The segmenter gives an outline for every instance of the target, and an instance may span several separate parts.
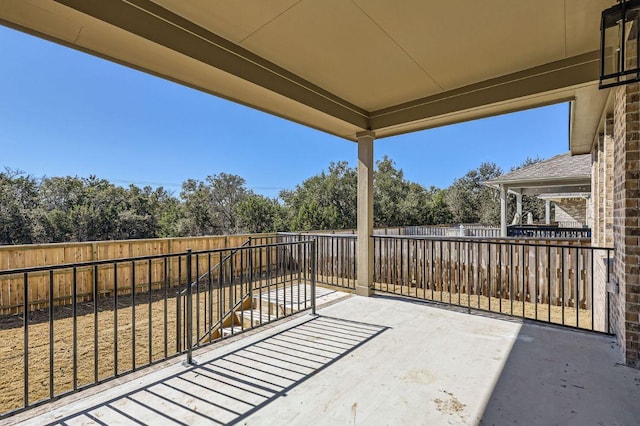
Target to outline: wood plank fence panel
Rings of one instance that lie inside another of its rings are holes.
[[[256,234],[252,235],[219,236],[90,242],[9,246],[0,246],[0,270],[4,270],[127,258],[184,252],[188,249],[195,251],[213,250],[239,246],[249,238],[270,238],[275,234]],[[121,264],[117,266],[118,284],[118,295],[131,294],[133,271],[136,279],[136,293],[148,292],[150,282],[152,289],[160,289],[164,284],[164,259],[151,260],[151,272],[148,261]],[[22,312],[24,300],[24,283],[22,275],[0,277],[0,316]],[[28,275],[28,304],[30,310],[46,309],[49,305],[49,276],[47,272]],[[71,304],[73,296],[73,269],[57,270],[53,275],[53,295],[54,306]],[[93,300],[94,267],[77,267],[76,272],[76,289],[78,302]],[[115,275],[113,265],[99,265],[97,279],[99,296],[112,295]],[[179,286],[184,266],[184,257],[168,259],[169,287]],[[204,272],[207,267],[207,259],[202,257],[198,262],[196,269]],[[235,266],[239,267],[241,261],[238,256]]]

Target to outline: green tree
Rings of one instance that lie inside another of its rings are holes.
[[[154,190],[151,196],[155,205],[157,206],[157,228],[156,233],[158,237],[184,236],[180,234],[180,224],[184,221],[185,213],[183,203],[171,193],[166,191],[162,186]]]
[[[203,182],[189,179],[183,183],[180,197],[183,201],[184,205],[184,216],[178,225],[178,233],[182,235],[198,236],[216,234],[219,230],[213,210],[210,195],[210,188]]]
[[[380,227],[422,225],[429,222],[430,214],[429,206],[430,202],[429,192],[421,185],[405,180],[403,170],[397,168],[392,160],[386,156],[381,160],[377,162],[377,167],[374,173],[374,225]]]
[[[241,230],[248,233],[281,232],[289,230],[286,218],[286,209],[278,203],[277,199],[272,199],[256,194],[251,194],[246,197],[237,205],[236,210],[237,223]]]
[[[34,214],[37,207],[37,191],[38,185],[35,178],[20,171],[8,169],[0,173],[0,244],[26,244],[41,241],[42,236],[35,232],[36,226]]]
[[[73,218],[71,213],[76,207],[85,203],[86,199],[84,183],[80,178],[74,177],[54,177],[50,178],[44,178],[41,183],[39,191],[39,202],[40,206],[44,212],[43,225],[46,231],[48,242],[63,242],[76,240],[73,230],[74,229]]]
[[[437,225],[444,224],[448,224],[453,222],[453,217],[447,201],[447,190],[443,190],[432,186],[428,189],[430,202],[429,207],[429,216],[428,221],[424,223],[427,225],[433,224]]]
[[[330,163],[328,173],[323,172],[306,180],[292,191],[281,191],[280,197],[289,213],[289,219],[290,229],[303,231],[310,230],[347,229],[356,228],[357,184],[357,174],[355,169],[349,167],[347,162]]]
[[[497,199],[495,190],[487,187],[482,184],[483,182],[497,177],[502,174],[502,170],[493,162],[484,162],[477,169],[471,170],[462,177],[455,180],[452,185],[448,188],[446,198],[452,217],[453,223],[480,223],[488,225],[494,225],[499,222],[499,200]],[[498,206],[496,211],[496,201]]]
[[[240,229],[235,212],[237,207],[250,193],[245,186],[245,180],[237,175],[222,173],[208,176],[204,182],[190,179],[183,183],[180,196],[184,203],[184,215],[178,227],[178,233],[185,235],[203,235],[227,233],[235,233]]]
[[[210,186],[210,194],[213,213],[216,221],[221,230],[225,233],[236,233],[239,229],[239,224],[235,213],[238,206],[241,202],[245,200],[249,193],[246,187],[246,183],[245,179],[238,175],[222,173],[209,176],[206,179]]]

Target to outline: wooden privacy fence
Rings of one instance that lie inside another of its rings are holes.
[[[89,262],[96,262],[127,258],[143,257],[177,253],[183,253],[188,249],[196,251],[238,247],[250,238],[256,243],[269,243],[275,234],[254,234],[249,235],[214,236],[202,237],[92,242],[34,245],[0,246],[0,270],[7,270]],[[94,276],[99,284],[98,297],[109,295],[117,284],[118,295],[130,294],[131,288],[136,287],[136,292],[147,291],[150,283],[155,290],[164,284],[164,277],[168,277],[169,286],[179,285],[184,261],[178,256],[170,259],[152,259],[148,261],[132,261],[126,264],[119,264],[115,271],[111,264],[101,264],[71,269],[64,269],[38,274],[30,274],[27,296],[29,310],[47,309],[50,298],[50,282],[53,281],[53,301],[56,306],[72,303],[74,291],[78,302],[92,300]],[[25,298],[24,281],[21,275],[0,276],[0,315],[4,315],[22,312]],[[211,260],[202,258],[195,265],[196,270],[204,272]],[[73,288],[74,277],[77,285]]]
[[[477,224],[462,224],[460,225],[422,226],[409,226],[397,227],[375,228],[373,234],[377,235],[420,236],[456,237],[460,236],[473,237],[500,237],[500,227],[488,226]],[[301,234],[316,235],[335,235],[356,234],[356,229],[344,229],[342,230],[306,231]],[[292,233],[278,233],[281,234],[294,234]]]

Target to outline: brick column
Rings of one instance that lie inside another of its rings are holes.
[[[611,295],[611,303],[612,329],[616,331],[619,342],[624,349],[626,363],[636,368],[640,367],[640,317],[640,248],[639,244],[640,230],[640,128],[639,107],[640,85],[636,83],[618,87],[615,92],[613,135],[613,244],[616,250],[613,271],[614,280],[619,284],[619,293]]]
[[[602,147],[602,153],[603,157],[601,167],[601,185],[603,193],[602,218],[602,223],[603,245],[609,247],[613,247],[613,186],[614,178],[613,174],[614,154],[614,115],[611,113],[606,115],[605,124],[605,129]]]
[[[600,182],[601,151],[600,147],[604,136],[601,132],[597,137],[596,141],[593,146],[591,152],[591,161],[592,159],[591,174],[592,202],[592,221],[591,225],[592,231],[592,245],[597,246],[603,245],[600,243],[601,233],[600,219],[601,221],[600,207],[603,197]]]

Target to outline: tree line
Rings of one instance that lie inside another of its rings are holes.
[[[329,164],[328,169],[306,180],[291,190],[280,191],[279,198],[269,198],[251,191],[241,176],[223,173],[210,175],[204,181],[189,179],[184,182],[178,195],[161,187],[155,188],[132,185],[125,188],[96,177],[47,177],[39,179],[25,173],[8,169],[0,173],[0,244],[19,244],[192,236],[221,234],[344,229],[356,228],[357,170],[344,161]],[[493,163],[484,163],[454,181],[449,188],[428,187],[405,179],[402,169],[397,168],[393,161],[386,157],[377,162],[374,174],[374,222],[376,227],[470,223],[499,224],[499,199],[497,191],[484,186],[481,182],[502,175],[502,170]],[[524,197],[524,211],[531,211],[536,219],[544,218],[544,202],[535,198]],[[515,212],[515,200],[509,200],[509,218]],[[541,160],[528,158],[519,168]]]

